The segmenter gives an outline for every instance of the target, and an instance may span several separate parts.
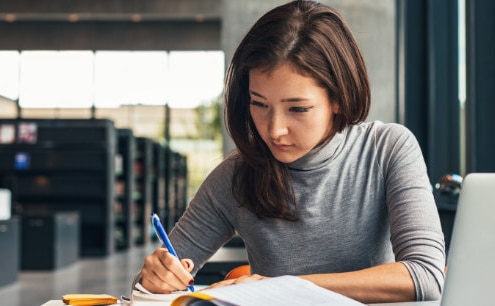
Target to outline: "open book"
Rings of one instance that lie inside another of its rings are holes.
[[[200,290],[195,292],[191,292],[171,294],[157,294],[145,295],[141,293],[136,293],[133,295],[134,305],[139,306],[139,301],[160,301],[160,305],[170,305],[174,306],[189,305],[223,305],[227,306],[238,305],[246,306],[255,305],[282,305],[286,306],[295,305],[334,305],[343,306],[364,305],[354,300],[334,292],[318,286],[311,282],[295,276],[281,276],[266,279],[217,288]]]

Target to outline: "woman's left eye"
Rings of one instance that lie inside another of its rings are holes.
[[[252,100],[250,103],[251,105],[260,107],[265,108],[267,108],[267,105],[263,103],[256,101]]]
[[[313,107],[292,107],[291,106],[290,111],[295,112],[307,112]]]

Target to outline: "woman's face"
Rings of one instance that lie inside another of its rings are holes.
[[[258,132],[276,159],[281,162],[288,163],[295,161],[303,156],[316,146],[324,141],[325,137],[329,135],[333,125],[333,117],[338,111],[338,105],[332,104],[328,97],[326,90],[317,84],[315,79],[298,74],[289,64],[283,64],[268,73],[257,69],[251,70],[249,74],[250,113]]]

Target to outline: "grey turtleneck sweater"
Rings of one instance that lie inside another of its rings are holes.
[[[228,157],[208,176],[189,205],[187,210],[169,236],[179,256],[192,259],[195,264],[194,273],[225,243],[237,232],[245,243],[252,272],[266,276],[295,275],[352,271],[395,261],[402,261],[408,269],[414,282],[417,300],[438,299],[443,288],[445,259],[444,238],[421,150],[413,134],[401,125],[372,122],[348,127],[337,135],[323,148],[311,151],[305,156],[289,165],[301,220],[296,222],[275,219],[261,220],[237,203],[231,192],[232,175],[236,160]]]

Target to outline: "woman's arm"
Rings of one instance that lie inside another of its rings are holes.
[[[406,301],[413,301],[415,297],[414,285],[410,275],[406,267],[400,262],[393,263],[376,266],[358,271],[338,273],[303,275],[298,277],[311,281],[317,285],[341,294],[364,303],[380,303]],[[242,276],[238,278],[224,280],[211,285],[207,288],[212,288],[225,286],[264,279],[266,277],[256,274],[248,276]]]
[[[385,264],[357,271],[331,274],[317,274],[301,276],[301,277],[327,289],[334,291],[364,303],[368,303],[408,301],[413,301],[415,298],[415,291],[412,279],[406,267],[400,261],[395,263]]]
[[[445,243],[439,217],[426,167],[420,146],[412,133],[402,125],[390,124],[377,132],[376,144],[382,165],[383,173],[385,179],[387,208],[390,226],[390,236],[396,261],[403,263],[413,281],[416,300],[439,300],[444,283],[445,251]]]

